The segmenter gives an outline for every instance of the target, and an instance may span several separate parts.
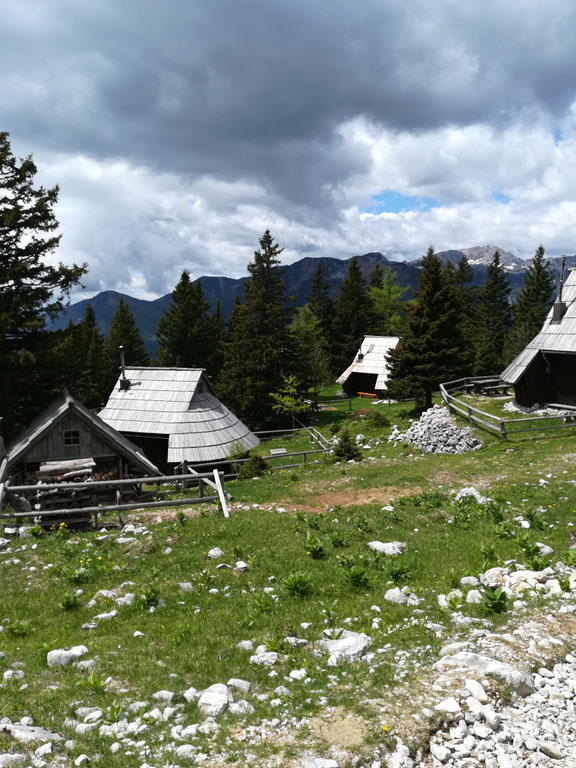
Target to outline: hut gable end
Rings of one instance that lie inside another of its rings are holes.
[[[552,403],[575,406],[576,402],[576,271],[572,268],[563,287],[561,302],[558,298],[550,311],[539,333],[512,362],[501,375],[502,381],[514,385],[517,402],[528,407],[535,404]]]

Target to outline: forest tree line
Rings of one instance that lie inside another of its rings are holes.
[[[300,403],[303,396],[314,398],[322,386],[333,381],[352,361],[365,334],[400,336],[401,342],[391,356],[390,396],[398,398],[411,397],[426,405],[440,382],[466,375],[499,374],[540,328],[553,299],[554,280],[541,245],[536,251],[516,304],[511,305],[509,280],[496,251],[488,269],[484,286],[472,287],[472,269],[464,256],[457,265],[443,264],[431,247],[422,262],[418,289],[411,300],[404,299],[408,289],[400,284],[391,270],[377,265],[366,282],[356,259],[352,259],[337,296],[332,300],[319,261],[307,304],[294,309],[286,299],[279,259],[282,250],[266,230],[249,266],[242,300],[237,299],[227,323],[218,304],[212,312],[199,281],[193,282],[184,270],[157,328],[158,350],[153,360],[148,355],[130,309],[121,298],[105,339],[100,332],[90,305],[81,321],[58,331],[46,331],[45,320],[61,312],[70,289],[81,281],[87,265],[50,267],[45,258],[57,248],[59,238],[50,234],[58,227],[52,210],[59,190],[34,188],[35,167],[31,158],[18,162],[11,153],[7,135],[0,133],[0,189],[10,190],[0,201],[0,413],[4,438],[14,438],[63,386],[86,405],[96,410],[104,405],[119,375],[119,345],[124,347],[127,366],[204,367],[219,398],[254,430],[278,422],[283,402]]]

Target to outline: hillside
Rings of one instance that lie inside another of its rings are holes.
[[[0,566],[2,571],[0,664],[4,679],[2,751],[22,755],[22,765],[37,747],[64,767],[97,761],[101,768],[204,764],[264,768],[368,768],[375,765],[432,766],[438,755],[462,755],[458,726],[466,713],[468,765],[483,764],[484,757],[498,753],[501,766],[511,754],[522,760],[540,747],[563,757],[571,737],[563,707],[572,680],[569,662],[553,667],[575,646],[576,557],[570,547],[574,521],[573,436],[506,443],[482,434],[483,449],[462,455],[421,454],[389,437],[385,417],[403,430],[410,424],[410,404],[374,405],[354,401],[379,418],[346,411],[322,412],[320,425],[325,431],[329,421],[349,422],[365,460],[350,464],[309,464],[226,485],[234,497],[229,520],[213,507],[134,513],[125,529],[87,533],[66,532],[1,541]],[[529,719],[542,714],[560,726],[554,740]],[[400,542],[399,555],[385,555],[373,548],[376,542]],[[524,746],[522,727],[527,724],[535,746]],[[299,437],[283,444],[298,449]],[[277,441],[260,447],[265,454]]]
[[[72,304],[51,326],[55,328],[64,328],[69,321],[78,322],[84,314],[87,305],[92,305],[101,333],[107,334],[109,324],[120,297],[124,298],[134,315],[148,351],[153,352],[156,346],[155,333],[159,319],[169,304],[170,298],[169,294],[152,301],[141,300],[115,291],[104,291],[94,297]],[[289,265],[281,267],[290,307],[303,306],[309,297],[317,264],[321,263],[324,277],[329,284],[332,297],[336,296],[347,273],[350,260],[306,257]],[[456,262],[465,254],[470,260],[474,274],[473,285],[484,284],[486,277],[486,268],[496,250],[500,250],[503,263],[508,272],[514,298],[522,286],[526,262],[494,246],[487,245],[459,250],[442,251],[437,254],[442,260]],[[392,261],[378,251],[357,256],[363,274],[367,280],[377,263],[392,270],[400,284],[409,288],[405,298],[410,298],[418,283],[420,261]],[[206,276],[199,278],[205,295],[213,309],[218,300],[226,317],[232,309],[236,297],[242,297],[244,283],[247,277],[235,279],[226,277]],[[551,264],[558,278],[560,268],[560,259],[552,259]],[[576,256],[567,258],[568,266],[576,261]]]

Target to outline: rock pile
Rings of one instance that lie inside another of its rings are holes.
[[[395,443],[406,442],[411,444],[424,453],[463,453],[483,447],[483,443],[471,434],[470,428],[456,426],[447,408],[439,405],[435,405],[424,412],[418,421],[413,422],[407,431],[403,433],[394,425],[388,440]]]

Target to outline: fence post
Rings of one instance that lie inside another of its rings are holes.
[[[473,426],[472,410],[470,406],[467,406],[467,409],[469,424]]]
[[[500,422],[500,430],[501,436],[503,440],[507,440],[506,426],[506,422],[505,421],[501,419]]]
[[[198,488],[198,496],[199,498],[203,498],[204,494],[204,481],[201,477],[198,482],[199,483]]]

